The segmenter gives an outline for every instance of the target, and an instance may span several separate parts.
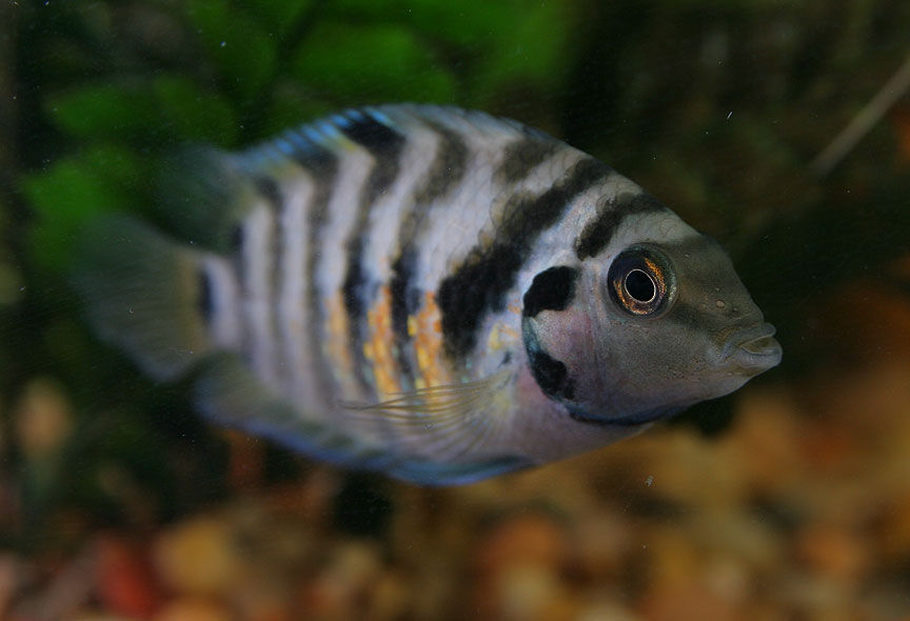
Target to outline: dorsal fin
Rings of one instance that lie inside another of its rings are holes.
[[[347,110],[284,132],[239,154],[233,154],[203,145],[186,147],[164,160],[158,174],[159,198],[157,210],[174,236],[219,252],[230,250],[237,225],[257,202],[280,204],[283,199],[280,192],[283,180],[303,168],[316,178],[330,179],[338,160],[354,149],[362,148],[376,154],[405,139],[410,124],[427,124],[463,132],[476,132],[528,138],[528,142],[518,144],[524,149],[537,142],[548,148],[557,143],[551,136],[511,120],[498,118],[482,112],[449,107],[414,104],[391,104]]]

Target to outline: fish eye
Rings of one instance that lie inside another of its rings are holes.
[[[635,245],[629,248],[618,255],[610,267],[608,278],[609,293],[614,302],[625,311],[635,316],[651,316],[659,313],[667,308],[675,295],[675,277],[671,264],[664,254],[653,248]]]

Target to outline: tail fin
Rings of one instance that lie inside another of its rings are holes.
[[[89,225],[80,241],[72,275],[72,282],[84,301],[89,321],[101,338],[123,349],[143,370],[156,379],[168,380],[180,377],[213,349],[206,325],[204,311],[207,293],[200,275],[200,258],[196,253],[169,240],[149,227],[127,216],[112,215],[103,217]]]

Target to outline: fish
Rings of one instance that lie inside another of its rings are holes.
[[[599,160],[537,129],[478,111],[422,104],[390,104],[346,110],[235,153],[201,145],[184,149],[158,183],[161,198],[146,217],[110,213],[85,226],[70,276],[97,337],[119,349],[155,382],[188,380],[196,410],[218,424],[261,436],[309,456],[347,468],[373,470],[420,485],[457,485],[560,460],[638,433],[696,403],[726,395],[781,361],[782,348],[719,243],[689,226],[659,200]]]

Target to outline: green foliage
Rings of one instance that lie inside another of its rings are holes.
[[[137,156],[128,149],[107,144],[97,144],[78,154],[69,156],[53,164],[45,171],[27,176],[22,183],[23,192],[38,217],[36,225],[31,233],[33,257],[41,267],[57,269],[68,264],[73,240],[80,227],[89,218],[109,211],[129,209],[143,173]]]
[[[564,62],[575,17],[572,10],[572,3],[554,2],[532,2],[521,0],[496,0],[485,2],[450,3],[433,0],[374,2],[367,0],[340,0],[328,4],[327,11],[336,16],[340,24],[365,22],[375,24],[393,24],[413,34],[416,40],[435,53],[434,67],[450,72],[457,78],[456,100],[464,104],[482,108],[498,95],[505,94],[519,86],[526,92],[544,92],[564,86]],[[458,63],[444,63],[444,58],[458,58]]]
[[[144,89],[115,84],[99,84],[79,87],[70,92],[61,93],[50,98],[45,105],[49,117],[61,130],[75,137],[99,140],[127,138],[140,139],[152,129],[157,118],[157,108],[150,95],[149,89]]]
[[[268,34],[258,22],[226,0],[192,0],[187,3],[186,14],[190,25],[194,27],[207,55],[207,60],[215,66],[220,74],[222,87],[240,98],[253,97],[262,89],[267,87],[275,69],[277,53],[275,36]]]
[[[206,140],[229,144],[234,142],[238,133],[235,115],[230,103],[221,95],[207,91],[187,77],[176,75],[157,75],[147,80],[84,85],[51,97],[47,105],[49,117],[60,129],[74,137],[91,142],[102,140],[153,144],[157,140]]]
[[[442,68],[430,52],[413,33],[400,26],[381,25],[353,26],[348,24],[327,22],[315,26],[312,33],[295,52],[292,64],[292,75],[318,93],[347,101],[355,101],[360,97],[367,101],[378,102],[399,98],[406,92],[409,99],[432,102],[447,102],[453,99],[455,92],[452,76]]]
[[[267,2],[260,0],[241,0],[239,3],[245,11],[245,15],[255,15],[267,31],[283,36],[293,29],[303,14],[313,6],[315,0],[286,0]]]

